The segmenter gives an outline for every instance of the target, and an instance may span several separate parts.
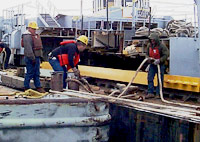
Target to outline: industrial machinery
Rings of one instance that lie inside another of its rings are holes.
[[[69,39],[75,39],[78,35],[83,34],[89,37],[90,45],[91,45],[81,56],[80,68],[82,74],[90,77],[121,82],[129,82],[134,72],[146,56],[146,45],[148,41],[147,36],[149,35],[142,36],[136,36],[138,31],[139,33],[142,28],[146,27],[152,31],[160,28],[164,29],[169,26],[169,24],[172,19],[170,16],[161,18],[155,18],[149,19],[151,16],[149,9],[150,9],[148,0],[144,1],[143,0],[133,1],[125,0],[124,3],[118,3],[115,0],[106,2],[101,0],[94,0],[94,16],[88,17],[84,17],[84,21],[81,17],[76,17],[59,14],[51,14],[46,11],[40,10],[44,7],[38,7],[37,17],[34,19],[25,18],[24,9],[25,5],[5,10],[5,16],[3,19],[4,26],[3,31],[4,33],[2,39],[7,42],[13,53],[15,61],[15,65],[23,65],[23,49],[20,44],[20,39],[23,32],[25,31],[28,21],[32,20],[36,20],[40,28],[39,30],[42,40],[44,48],[44,60],[47,60],[47,54],[52,50],[58,46],[61,41]],[[170,51],[170,55],[168,64],[168,68],[166,71],[164,87],[167,88],[199,93],[200,91],[200,78],[199,39],[196,35],[187,37],[178,37],[182,35],[180,34],[176,37],[169,37],[167,34],[160,39],[168,45]],[[147,85],[147,73],[143,72],[140,72],[134,83],[143,85]],[[109,7],[109,14],[106,9]],[[36,5],[40,5],[39,0]],[[15,8],[19,10],[15,13]],[[196,6],[199,8],[198,1]]]

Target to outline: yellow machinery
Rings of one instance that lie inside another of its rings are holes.
[[[95,78],[111,80],[115,81],[126,82],[128,83],[131,79],[135,73],[135,71],[122,70],[118,69],[105,68],[99,67],[87,66],[79,65],[79,67],[82,76],[86,76]],[[175,89],[180,90],[194,92],[200,92],[200,78],[195,77],[179,76],[169,75],[165,75],[164,80],[164,87],[167,88]],[[147,73],[145,72],[139,72],[136,78],[133,83],[138,84],[147,85]],[[48,62],[44,62],[41,64],[41,68],[46,69],[52,69],[49,63]],[[156,84],[157,83],[157,79],[155,79]]]

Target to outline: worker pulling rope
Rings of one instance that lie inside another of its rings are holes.
[[[169,101],[165,100],[163,96],[162,85],[160,71],[160,66],[159,64],[157,65],[158,71],[158,78],[160,90],[160,97],[162,102],[175,105],[179,105],[180,106],[193,108],[198,109],[199,107],[200,106],[185,104],[174,102]],[[125,93],[126,95],[126,93],[131,85],[138,74],[140,70],[143,66],[148,60],[154,60],[151,58],[145,58],[136,71],[134,75],[131,80],[122,93],[117,96],[117,98],[121,98]],[[90,89],[90,90],[83,85],[84,84],[79,81],[75,79],[67,79],[67,81],[72,81],[76,82],[82,86],[83,86],[84,89],[88,92],[93,93],[91,88],[89,87]],[[115,93],[119,93],[119,90],[117,90],[113,91],[111,94],[107,95],[110,96],[110,97],[114,95]],[[87,85],[89,86],[89,83],[87,81]]]
[[[199,106],[193,105],[185,104],[174,102],[169,101],[165,100],[163,96],[162,85],[160,71],[160,66],[159,64],[157,65],[158,71],[158,76],[160,91],[160,97],[162,102],[170,104],[183,106],[186,107],[195,108],[195,109],[199,108]],[[119,98],[124,95],[132,83],[136,77],[138,73],[142,67],[148,60],[152,60],[152,58],[147,58],[143,60],[143,61],[138,68],[135,74],[129,83],[126,88],[118,97]]]
[[[136,71],[135,75],[133,77],[127,86],[124,90],[118,97],[119,98],[126,93],[128,89],[136,77],[138,73],[143,66],[146,62],[147,60],[148,62],[149,58],[145,58],[147,59],[144,59],[142,63],[140,65]]]

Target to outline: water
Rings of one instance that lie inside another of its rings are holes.
[[[200,142],[200,124],[191,123],[183,120],[179,120],[172,118],[167,117],[153,114],[134,110],[135,109],[130,109],[125,107],[121,107],[116,105],[110,105],[110,113],[112,117],[112,120],[110,124],[109,141],[110,142]]]

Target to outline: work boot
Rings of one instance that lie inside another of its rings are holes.
[[[35,89],[37,90],[37,91],[41,93],[46,93],[46,91],[41,87]]]
[[[145,96],[145,100],[146,99],[154,98],[155,97],[154,94],[149,93]]]
[[[23,88],[24,92],[29,89],[31,88],[24,88],[26,87]]]
[[[160,94],[156,94],[156,98],[155,96],[156,99],[160,99]]]

